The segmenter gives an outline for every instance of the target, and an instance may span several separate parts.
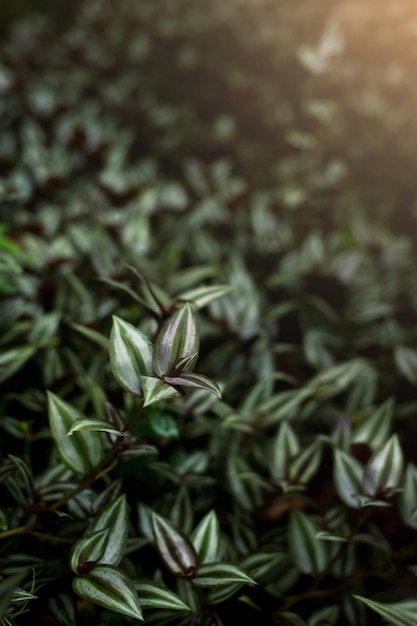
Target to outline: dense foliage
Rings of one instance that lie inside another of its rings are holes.
[[[417,371],[416,220],[414,166],[417,155],[417,97],[415,79],[417,13],[408,0],[356,2],[268,0],[121,0],[85,0],[65,4],[66,23],[55,7],[47,20],[35,13],[23,19],[29,3],[18,3],[15,19],[2,36],[0,48],[0,388],[0,626],[34,624],[74,626],[131,624],[230,625],[249,619],[267,625],[416,625],[417,523],[416,385]]]

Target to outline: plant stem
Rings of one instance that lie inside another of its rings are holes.
[[[111,457],[116,451],[113,447],[108,451],[112,454],[106,454],[101,463],[96,466],[95,473],[87,478],[79,485],[67,494],[57,501],[49,508],[54,511],[58,509],[64,504],[89,487],[97,480],[101,478],[111,471],[118,463],[118,459],[115,459],[107,468],[100,469]]]
[[[107,452],[95,468],[91,475],[86,478],[81,484],[56,502],[49,508],[55,511],[64,504],[83,491],[91,486],[95,482],[107,474],[117,466],[119,459],[113,459],[123,442],[123,438],[119,438]],[[139,405],[137,410],[120,431],[124,432],[128,431],[137,419],[141,413],[143,408],[143,400]],[[111,460],[112,462],[106,468],[106,466]]]
[[[20,526],[15,528],[1,532],[0,533],[0,539],[3,539],[8,538],[15,535],[24,534],[26,531],[26,526]]]
[[[107,452],[88,477],[79,485],[50,506],[48,510],[57,511],[63,505],[80,493],[91,486],[93,483],[106,475],[116,467],[119,461],[119,458],[112,458],[116,455],[123,440],[121,437]],[[5,539],[10,537],[27,533],[51,541],[55,541],[69,543],[68,540],[49,535],[45,535],[31,530],[30,526],[27,524],[6,531],[0,532],[0,540]],[[141,413],[143,408],[143,400],[139,405],[137,410],[121,430],[125,432],[132,426]]]
[[[73,540],[67,539],[53,535],[43,533],[31,530],[27,533],[36,537],[47,541],[54,542],[69,544],[73,544]]]

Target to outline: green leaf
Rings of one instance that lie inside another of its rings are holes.
[[[242,587],[242,583],[230,583],[232,584],[218,586],[210,588],[206,593],[207,601],[209,605],[221,604],[236,594]]]
[[[140,377],[144,375],[152,375],[153,371],[152,367],[153,349],[152,345],[148,338],[138,329],[128,322],[125,321],[116,316],[113,316],[113,325],[110,340],[110,360],[113,373],[116,379],[123,388],[138,396],[142,396],[142,389]]]
[[[127,285],[122,282],[117,281],[106,277],[100,277],[100,280],[108,285],[124,292],[130,296],[130,298],[138,303],[142,306],[152,311],[158,315],[160,315],[161,312],[159,308],[154,308],[150,306],[146,299],[145,299]]]
[[[256,585],[256,582],[241,568],[230,563],[218,562],[213,562],[211,563],[203,563],[198,569],[197,574],[193,579],[193,584],[203,587],[216,587],[227,586],[234,583]]]
[[[326,398],[330,398],[342,392],[351,384],[360,377],[365,366],[363,361],[359,359],[354,360],[327,368],[311,380],[308,386],[316,396],[321,399]]]
[[[315,612],[311,617],[308,622],[308,626],[330,626],[336,624],[339,617],[340,609],[337,605],[330,605],[319,610]]]
[[[259,579],[267,580],[269,582],[275,582],[276,578],[276,572],[286,558],[285,554],[281,552],[261,552],[257,551],[257,552],[246,557],[241,562],[241,567],[246,571],[259,583]]]
[[[190,611],[192,609],[184,603],[176,594],[163,585],[150,581],[136,580],[134,584],[139,596],[142,609],[162,609],[186,611]]]
[[[278,483],[286,479],[290,462],[298,454],[300,447],[298,438],[290,425],[287,421],[283,421],[280,426],[273,443],[271,473],[274,480]]]
[[[155,543],[159,553],[166,567],[175,575],[184,578],[189,578],[194,577],[197,567],[197,555],[194,547],[190,540],[177,530],[163,517],[153,512],[152,517],[152,525]]]
[[[126,266],[139,280],[138,290],[140,291],[140,296],[136,294],[136,299],[142,303],[144,307],[159,317],[164,314],[166,310],[168,310],[171,304],[171,300],[168,294],[155,283],[146,278],[135,268],[131,265],[126,263]]]
[[[270,426],[281,420],[290,418],[299,408],[307,400],[312,397],[312,390],[307,387],[302,387],[304,388],[287,390],[278,393],[269,398],[259,406],[259,411],[262,415],[261,422],[262,426],[265,427]]]
[[[180,434],[178,419],[163,408],[155,407],[149,409],[142,414],[140,429],[140,433],[149,438],[162,438],[177,439]]]
[[[408,347],[404,346],[396,346],[394,354],[394,358],[398,369],[411,384],[417,385],[417,351]]]
[[[328,560],[328,548],[326,543],[319,540],[316,537],[318,529],[311,519],[301,511],[294,509],[291,514],[288,530],[289,551],[295,563],[302,572],[308,574],[317,574],[324,570]]]
[[[216,514],[214,510],[212,510],[203,517],[193,533],[191,538],[194,546],[199,558],[199,563],[206,563],[220,560],[221,554],[221,542],[219,522]]]
[[[192,355],[196,355],[192,361],[188,366],[191,370],[196,361],[199,350],[199,336],[195,316],[191,305],[187,303],[177,310],[172,317],[167,320],[158,335],[155,342],[153,363],[156,374],[161,377],[165,375],[175,375],[179,373],[176,368],[181,360]]]
[[[415,626],[416,622],[417,603],[414,601],[407,601],[388,604],[380,603],[358,595],[351,596],[363,603],[382,617],[391,625],[396,626]]]
[[[357,496],[363,493],[363,480],[364,470],[361,464],[354,458],[342,450],[335,450],[334,461],[334,484],[337,492],[342,501],[348,506],[357,510],[361,506]]]
[[[319,468],[322,455],[322,443],[318,438],[312,442],[312,444],[303,450],[296,456],[295,456],[290,464],[289,471],[289,477],[291,482],[302,485],[307,484]]]
[[[112,565],[96,565],[87,576],[75,578],[73,582],[74,591],[83,599],[121,614],[143,621],[142,613],[139,599],[133,583],[124,572]]]
[[[72,597],[66,594],[58,594],[58,596],[54,597],[49,600],[49,607],[54,617],[61,626],[76,626],[76,608]]]
[[[417,529],[417,521],[416,517],[417,505],[417,469],[416,465],[409,463],[406,469],[403,481],[403,490],[400,495],[399,500],[399,508],[401,516],[405,524],[412,528]]]
[[[47,392],[48,397],[49,419],[51,431],[56,445],[59,456],[65,465],[75,472],[82,474],[88,474],[92,469],[98,465],[102,458],[104,453],[103,442],[100,434],[95,432],[85,432],[76,433],[71,437],[67,436],[75,421],[86,419],[84,415],[74,407],[51,392]]]
[[[150,376],[141,376],[140,379],[144,400],[144,407],[146,407],[157,402],[179,396],[180,392],[163,380]]]
[[[2,383],[12,376],[23,367],[26,363],[35,353],[37,351],[37,347],[27,346],[24,346],[18,347],[0,353],[0,383]]]
[[[379,493],[395,489],[399,486],[402,476],[404,461],[403,456],[398,437],[395,433],[388,441],[383,448],[375,453],[368,462],[365,469],[364,480],[364,485],[366,493],[370,496],[374,497]]]
[[[100,432],[100,431],[109,433],[121,436],[127,436],[127,434],[115,428],[111,423],[104,420],[93,418],[77,418],[68,433],[68,435],[72,435],[76,432],[82,432],[89,431]]]
[[[345,537],[341,536],[335,535],[327,531],[321,531],[316,534],[316,538],[322,540],[331,542],[342,543],[347,543],[348,541]]]
[[[298,615],[294,613],[285,611],[281,613],[282,617],[286,620],[286,624],[288,625],[295,626],[307,626],[305,621]]]
[[[25,576],[26,571],[19,571],[11,576],[0,580],[0,619],[4,618],[10,606],[12,599],[14,593]]]
[[[15,455],[9,454],[8,457],[16,467],[20,475],[24,487],[28,494],[32,492],[34,488],[34,478],[31,470],[25,461]]]
[[[377,448],[385,444],[390,434],[394,408],[394,402],[393,398],[390,398],[377,409],[370,414],[354,431],[352,437],[352,442],[365,442],[372,448]]]
[[[77,574],[82,574],[82,568],[88,563],[96,563],[100,561],[104,554],[106,546],[109,530],[107,529],[90,532],[77,541],[73,546],[70,552],[69,559],[70,566],[73,572]]]
[[[179,376],[169,377],[165,375],[164,380],[169,384],[175,386],[180,386],[190,387],[207,390],[215,394],[221,400],[221,392],[219,386],[214,381],[203,375],[187,371],[183,371]]]
[[[233,288],[228,285],[214,285],[208,286],[198,287],[185,292],[177,296],[177,301],[187,301],[192,302],[195,308],[199,309],[207,305],[211,302],[229,293]]]
[[[170,510],[169,518],[177,528],[181,528],[184,533],[188,534],[191,530],[193,526],[194,516],[194,512],[188,487],[181,485],[175,497],[175,499]]]
[[[105,549],[99,563],[117,565],[123,556],[127,539],[129,518],[127,501],[124,493],[115,500],[104,507],[90,525],[88,529],[88,534],[106,529],[108,531]]]
[[[73,323],[69,325],[82,335],[106,350],[108,350],[110,344],[109,339],[97,331],[86,326],[83,326],[79,324]]]

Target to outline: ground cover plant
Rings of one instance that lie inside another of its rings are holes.
[[[255,0],[210,1],[123,0],[116,9],[109,0],[63,3],[64,20],[55,6],[44,17],[28,3],[3,5],[10,24],[3,26],[0,50],[0,388],[0,626],[33,624],[74,626],[134,624],[228,626],[251,619],[265,625],[416,625],[417,525],[416,385],[417,377],[415,202],[416,100],[413,71],[417,14],[411,2],[361,3]]]

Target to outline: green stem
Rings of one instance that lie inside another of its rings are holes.
[[[73,540],[67,539],[53,535],[48,534],[35,531],[29,531],[28,534],[32,535],[40,539],[42,539],[46,541],[62,543],[69,544],[73,544]]]
[[[15,535],[24,534],[26,531],[26,526],[20,526],[15,528],[1,532],[0,533],[0,539],[5,539]]]
[[[79,485],[63,497],[57,501],[49,508],[54,511],[58,510],[59,508],[84,490],[89,488],[93,483],[101,478],[110,472],[118,463],[118,459],[113,460],[113,461],[107,468],[100,469],[100,467],[106,463],[116,451],[113,447],[109,452],[111,452],[111,455],[105,455],[102,462],[96,466],[94,474],[90,476]]]

